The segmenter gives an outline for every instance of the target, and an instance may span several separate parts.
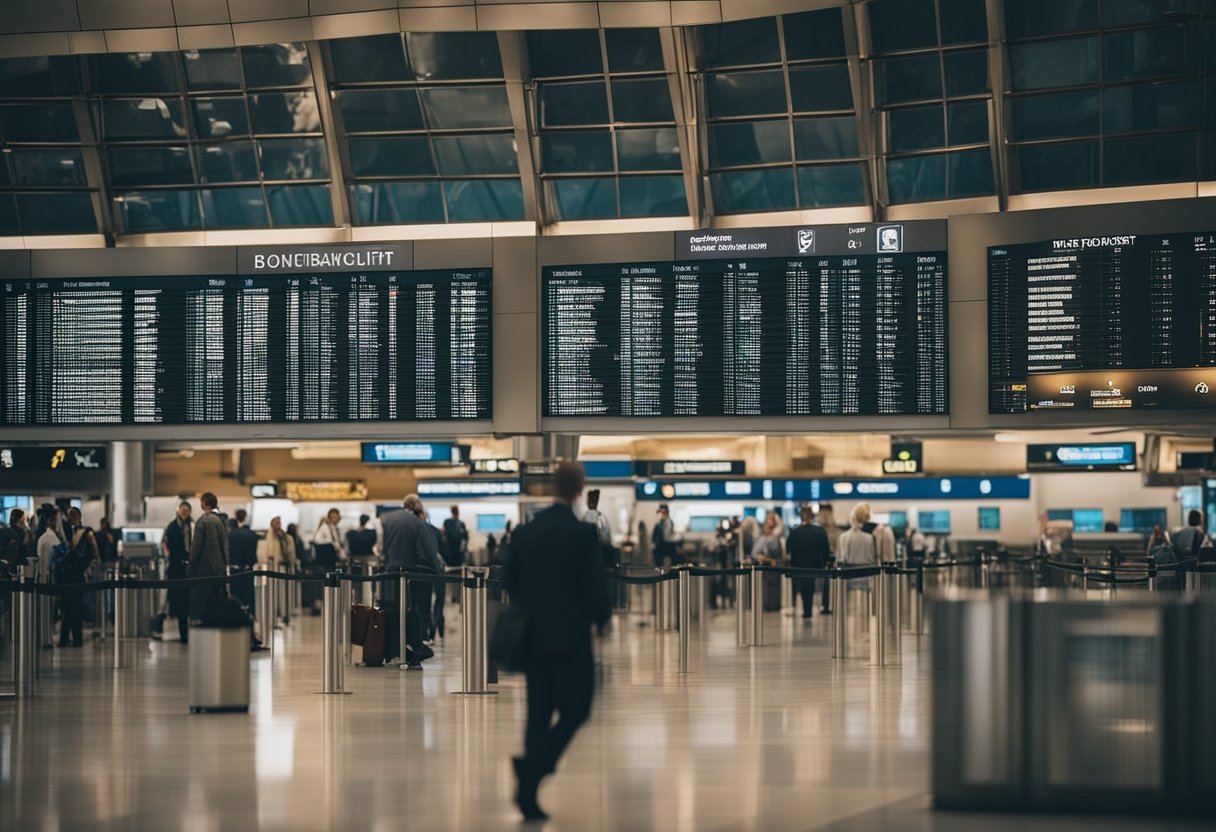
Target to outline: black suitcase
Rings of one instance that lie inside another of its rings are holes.
[[[781,583],[782,577],[778,572],[762,572],[763,578],[763,603],[764,611],[769,612],[779,611],[781,607]]]

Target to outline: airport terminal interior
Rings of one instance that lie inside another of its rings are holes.
[[[0,830],[677,830],[681,832],[1054,832],[1211,829],[1216,818],[1216,193],[1216,0],[0,0]]]

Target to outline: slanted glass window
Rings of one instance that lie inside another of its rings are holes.
[[[301,43],[281,43],[237,48],[172,52],[95,55],[87,57],[87,97],[101,136],[103,166],[111,188],[113,213],[120,233],[222,228],[262,228],[280,224],[268,208],[267,183],[303,180],[314,182],[317,193],[329,193],[329,167],[307,48]],[[313,215],[332,225],[332,209]]]
[[[50,58],[0,58],[0,236],[96,233],[95,191],[91,189],[86,174],[80,133],[71,97],[80,94],[80,57],[54,57]]]
[[[846,60],[842,9],[834,8],[750,21],[697,27],[697,43],[708,118],[706,158],[714,212],[720,214],[792,210],[800,208],[866,204],[869,191],[858,144],[853,84]],[[843,160],[849,164],[826,164]]]
[[[542,193],[548,216],[557,221],[679,215],[688,213],[680,151],[669,82],[664,66],[660,36],[656,29],[566,31],[568,44],[557,46],[551,33],[528,33],[532,75],[537,90],[534,122],[540,125],[539,149]],[[585,54],[574,54],[569,45],[577,44]]]
[[[1212,71],[1216,70],[1216,6],[1193,0],[1034,0],[1006,7],[1011,90],[1007,99],[1012,191],[1020,192],[1187,181],[1216,174],[1205,162],[1204,140],[1214,124]]]
[[[489,32],[413,33],[335,40],[324,44],[333,85],[336,119],[348,151],[345,160],[353,223],[360,225],[520,220],[524,214],[517,148],[497,36]]]
[[[873,65],[875,97],[880,107],[878,134],[883,138],[887,200],[892,204],[995,194],[989,130],[991,103],[986,9],[983,0],[878,0],[866,5],[876,53]],[[957,152],[943,153],[945,148],[965,148]]]

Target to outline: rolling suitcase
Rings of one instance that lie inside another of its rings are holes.
[[[383,613],[367,605],[357,603],[351,607],[350,631],[351,643],[358,646],[364,645],[371,621],[374,613],[379,613],[383,620]]]
[[[383,610],[368,607],[367,626],[362,643],[363,649],[363,661],[366,666],[378,666],[384,663],[386,656],[386,641],[385,618]]]
[[[199,626],[191,628],[188,654],[189,674],[189,707],[191,713],[212,712],[247,712],[249,708],[250,690],[250,652],[251,630],[249,626]]]

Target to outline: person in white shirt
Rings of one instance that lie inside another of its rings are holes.
[[[589,523],[596,526],[598,539],[602,548],[607,549],[612,547],[612,532],[607,518],[598,510],[598,506],[601,492],[597,488],[587,492],[586,496],[587,510],[583,516],[583,522]]]
[[[331,508],[313,536],[313,542],[314,560],[327,571],[333,571],[337,566],[338,562],[347,560],[344,536],[341,532],[338,525],[341,518],[339,510],[335,508]]]
[[[37,563],[34,572],[36,579],[44,581],[51,577],[50,561],[54,547],[64,542],[59,532],[60,524],[60,513],[57,508],[45,506],[42,513],[41,532],[36,543]]]

